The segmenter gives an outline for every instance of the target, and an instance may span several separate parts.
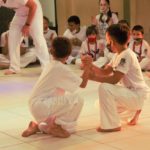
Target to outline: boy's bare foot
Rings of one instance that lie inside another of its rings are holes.
[[[53,136],[63,138],[68,138],[70,135],[70,133],[65,130],[61,127],[61,125],[54,124],[52,128],[51,126],[51,131],[50,132]]]
[[[53,136],[62,138],[66,138],[70,136],[70,133],[69,133],[60,126],[62,125],[57,125],[55,122],[56,117],[52,116],[50,117],[46,120],[45,121],[40,123],[39,125],[39,129],[44,132],[44,133],[53,135]]]
[[[134,116],[128,123],[128,125],[136,125],[138,121],[140,113],[141,113],[141,110],[137,110]]]
[[[23,137],[27,137],[31,135],[36,134],[38,132],[39,132],[38,126],[35,122],[31,121],[29,124],[28,128],[24,131],[23,131],[22,135]]]
[[[48,117],[45,121],[40,123],[38,126],[41,131],[47,134],[51,134],[51,128],[54,126],[56,117],[55,116],[52,116]]]
[[[16,72],[11,70],[6,70],[4,74],[7,75],[17,74],[16,73]]]
[[[49,126],[46,122],[42,122],[40,123],[39,123],[38,127],[40,131],[46,134],[50,134],[50,130],[49,132],[50,128]]]
[[[121,130],[121,127],[119,127],[111,129],[103,129],[100,127],[99,126],[96,130],[99,132],[116,132]]]

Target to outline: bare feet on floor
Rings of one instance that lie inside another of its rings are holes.
[[[111,129],[103,129],[100,127],[99,126],[96,130],[99,132],[116,132],[121,130],[121,127],[119,127]]]
[[[49,117],[48,119],[43,122],[42,121],[39,125],[39,129],[44,132],[44,133],[53,135],[53,136],[62,138],[66,138],[70,136],[70,133],[69,133],[60,126],[62,125],[57,125],[55,122],[56,117]]]
[[[137,110],[134,116],[128,123],[128,125],[136,125],[138,121],[140,113],[141,113],[141,110]]]
[[[70,133],[65,130],[61,127],[61,125],[54,124],[53,127],[52,127],[50,132],[54,137],[67,138],[70,136]]]
[[[10,75],[15,74],[17,73],[11,70],[6,70],[4,73],[6,75]]]
[[[32,120],[29,124],[28,128],[24,131],[23,131],[22,135],[23,137],[27,137],[31,135],[35,134],[41,130],[38,129],[38,125],[34,122]]]

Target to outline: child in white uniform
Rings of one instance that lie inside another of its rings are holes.
[[[86,38],[86,28],[85,26],[81,27],[80,24],[80,18],[77,16],[70,16],[68,19],[68,29],[64,32],[63,36],[69,38],[73,46],[72,48],[72,52],[67,61],[65,62],[68,64],[70,64],[74,59],[79,58],[80,52],[80,48],[82,43]]]
[[[129,48],[133,50],[137,56],[138,59],[142,70],[145,71],[150,70],[150,47],[148,43],[148,42],[143,39],[144,37],[144,29],[141,25],[137,25],[133,27],[132,31],[132,35],[133,39],[129,44]]]
[[[50,52],[51,46],[51,44],[54,38],[57,37],[57,33],[53,30],[52,31],[49,27],[49,19],[45,16],[43,16],[43,23],[44,35],[47,45],[47,46]]]
[[[48,62],[49,64],[49,56],[48,49],[46,45],[46,42],[43,35],[43,18],[42,9],[39,0],[0,0],[0,6],[3,6],[14,10],[15,11],[15,15],[10,25],[9,34],[9,40],[10,60],[10,68],[5,73],[6,75],[13,74],[20,72],[20,49],[19,51],[21,41],[23,40],[22,36],[28,36],[30,32],[31,37],[32,36],[35,46],[36,54],[40,61],[43,66],[45,66]]]
[[[111,49],[116,53],[113,58],[109,65],[105,69],[100,69],[93,65],[92,66],[91,72],[89,76],[90,79],[101,83],[99,87],[99,99],[100,105],[101,127],[98,128],[97,131],[102,132],[106,132],[121,131],[121,126],[120,119],[117,105],[121,106],[125,109],[130,111],[135,114],[129,123],[131,126],[136,124],[144,102],[144,100],[148,99],[148,95],[150,91],[149,87],[147,86],[145,82],[141,71],[140,66],[135,54],[131,49],[127,48],[130,32],[128,27],[118,24],[112,25],[107,29],[106,36],[107,41],[111,44]],[[84,58],[83,62],[84,62],[85,67],[92,63],[90,58]],[[119,81],[123,85],[116,85]]]
[[[88,69],[83,73],[82,78],[79,77],[75,74],[64,64],[71,52],[71,44],[68,38],[58,37],[53,40],[52,46],[51,53],[54,59],[47,67],[43,72],[35,86],[29,101],[30,110],[35,119],[36,119],[37,123],[31,122],[29,125],[28,129],[23,132],[22,136],[26,137],[36,133],[40,130],[48,134],[51,134],[58,137],[68,137],[70,134],[75,132],[75,128],[77,120],[83,105],[83,99],[75,92],[78,87],[85,87],[87,83]]]
[[[20,46],[20,56],[21,54],[20,62],[20,67],[23,68],[27,66],[31,63],[37,62],[36,61],[37,59],[36,58],[35,49],[34,48],[30,48],[29,45],[28,38],[26,38],[28,37],[24,38]],[[9,56],[8,40],[9,35],[9,31],[5,31],[7,32],[2,33],[1,38],[1,45],[0,45],[2,48],[2,54],[0,54],[0,68],[3,69],[9,68],[10,63]]]
[[[92,24],[96,25],[98,29],[99,33],[99,38],[101,39],[105,39],[105,36],[106,30],[111,24],[115,24],[118,23],[118,18],[116,14],[111,11],[110,6],[110,1],[108,0],[99,0],[100,12],[101,13],[95,16],[97,17],[93,17],[92,20]]]
[[[82,57],[85,55],[90,55],[93,59],[93,64],[94,64],[99,67],[102,67],[109,61],[106,55],[105,56],[107,49],[106,51],[105,45],[103,40],[97,40],[98,32],[95,25],[92,25],[88,27],[86,31],[86,36],[87,36],[86,40],[82,42],[81,48],[80,51],[80,55],[81,59],[77,59],[76,62],[76,64],[81,66],[81,68],[83,67],[81,61]]]

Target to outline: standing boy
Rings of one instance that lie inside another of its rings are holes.
[[[43,35],[43,18],[42,9],[39,0],[0,0],[0,6],[3,6],[14,10],[15,11],[15,15],[10,25],[9,31],[9,35],[8,44],[10,52],[9,51],[10,59],[10,67],[8,71],[7,69],[5,73],[6,75],[15,74],[19,72],[20,72],[20,44],[23,39],[23,36],[29,36],[29,33],[32,37],[34,42],[37,58],[38,57],[42,65],[45,66],[48,62],[49,64],[49,56],[48,49],[46,45],[46,42]]]

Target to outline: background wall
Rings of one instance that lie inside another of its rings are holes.
[[[91,16],[94,16],[99,13],[98,0],[40,0],[43,10],[44,15],[46,15],[52,22],[55,27],[58,23],[58,34],[62,35],[65,30],[67,27],[67,18],[72,15],[77,15],[80,17],[81,21],[81,25],[89,25],[91,22]],[[128,19],[129,22],[130,20],[131,28],[136,24],[140,24],[144,27],[145,31],[145,39],[149,41],[150,43],[150,21],[149,14],[150,4],[150,0],[110,0],[111,2],[111,10],[119,13],[119,19]],[[5,8],[0,8],[0,35],[3,31],[7,30],[7,26],[8,22],[12,19],[13,13],[14,12],[10,10]],[[55,22],[55,7],[54,5],[56,1],[57,13],[57,22]]]
[[[45,16],[49,18],[49,19],[52,24],[52,26],[56,26],[55,17],[56,17],[55,14],[55,0],[40,0],[43,10],[44,17]]]
[[[94,16],[98,14],[99,10],[98,4],[98,0],[58,0],[56,1],[57,6],[57,10],[58,24],[58,30],[59,34],[63,34],[63,33],[67,26],[67,18],[72,15],[78,15],[80,17],[81,21],[81,25],[89,25],[91,22],[91,16]],[[123,0],[111,0],[111,7],[112,11],[118,12],[119,14],[119,18],[122,19],[123,17]]]
[[[11,10],[4,7],[1,7],[0,10],[0,36],[1,34],[2,33],[8,30],[8,26],[14,15],[14,11]]]
[[[146,40],[150,43],[150,19],[149,15],[150,5],[150,1],[148,0],[131,0],[130,3],[131,17],[130,21],[131,19],[131,27],[132,27],[137,24],[139,24],[143,26],[145,31],[145,32],[144,36]]]

